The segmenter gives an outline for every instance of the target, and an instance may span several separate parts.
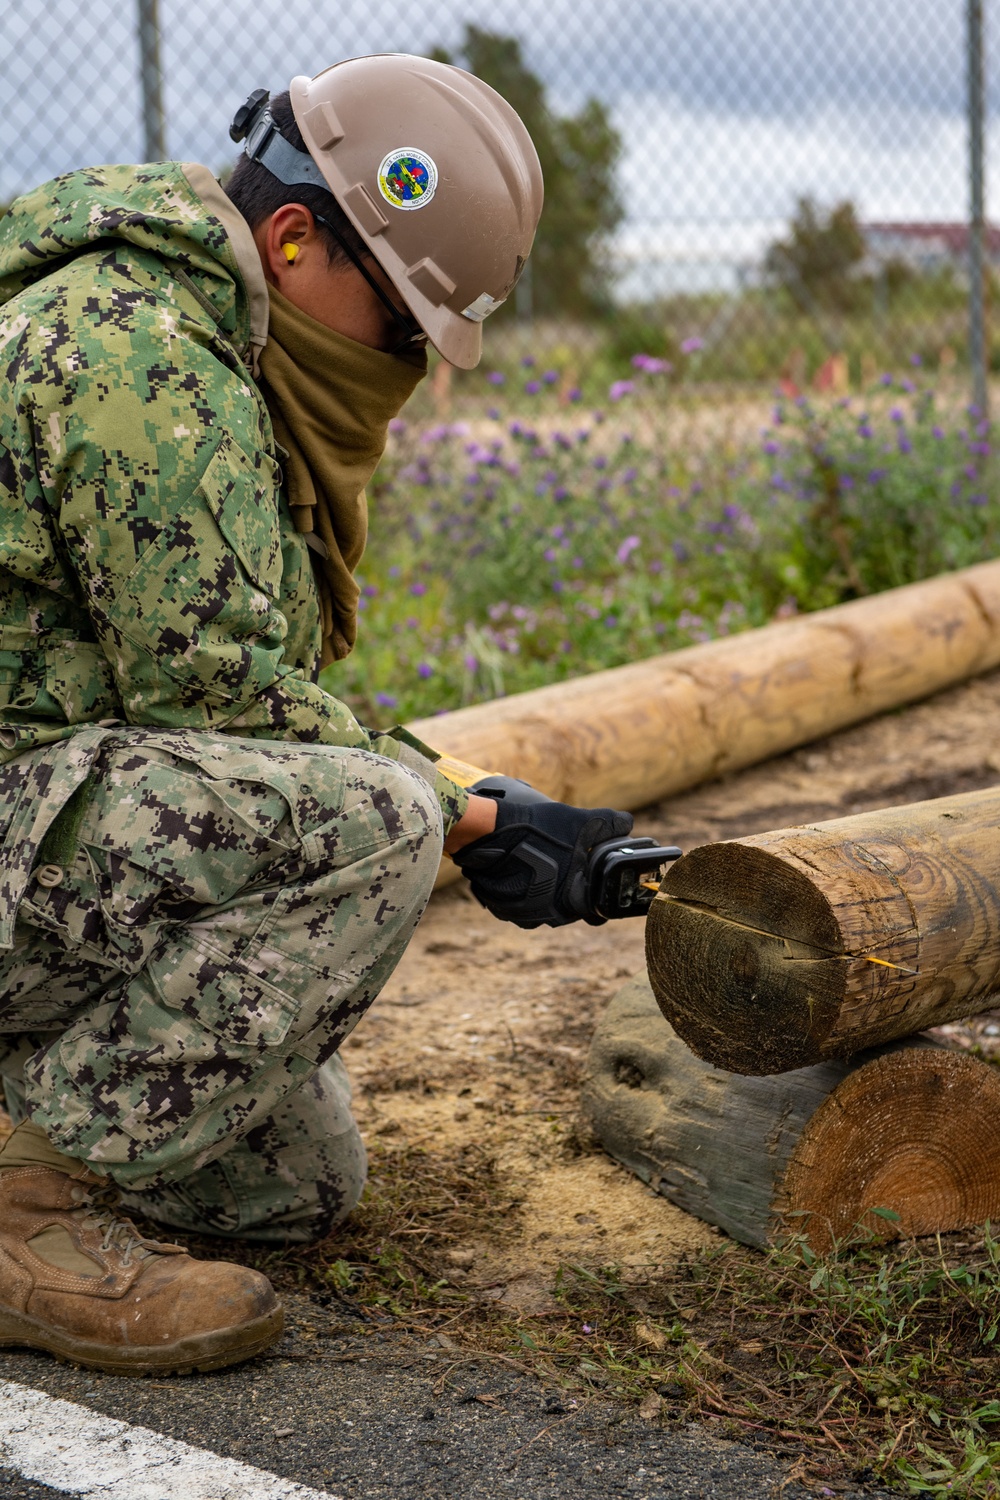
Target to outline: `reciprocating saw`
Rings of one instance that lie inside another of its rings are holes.
[[[589,851],[585,873],[584,918],[593,925],[616,919],[646,915],[658,888],[664,865],[682,855],[680,847],[659,845],[653,838],[630,836],[602,840]],[[437,762],[437,769],[450,779],[477,795],[491,797],[521,806],[553,802],[550,798],[522,780],[490,772],[448,756],[442,756]],[[531,861],[533,853],[530,838],[518,847],[519,858]],[[534,853],[541,871],[546,855],[540,846]]]

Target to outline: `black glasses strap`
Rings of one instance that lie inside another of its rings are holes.
[[[361,259],[347,242],[345,238],[331,222],[320,214],[313,212],[313,219],[327,228],[350,261],[361,274],[405,334],[405,338],[390,352],[397,353],[408,344],[413,344],[419,337],[425,337],[423,330],[416,321],[402,313],[372,275]]]

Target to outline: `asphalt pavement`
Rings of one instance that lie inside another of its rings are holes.
[[[773,1500],[801,1500],[807,1492],[787,1479],[795,1461],[722,1439],[703,1426],[650,1425],[631,1409],[602,1398],[571,1398],[496,1359],[469,1359],[426,1336],[345,1318],[338,1306],[322,1310],[304,1299],[288,1299],[289,1332],[270,1354],[236,1369],[192,1377],[132,1380],[76,1370],[29,1351],[0,1352],[0,1377],[348,1500],[494,1500],[505,1495],[518,1500]],[[1,1500],[51,1500],[58,1492],[0,1468]],[[885,1490],[837,1488],[836,1494],[873,1500]]]

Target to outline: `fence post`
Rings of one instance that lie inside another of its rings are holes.
[[[973,401],[984,419],[988,416],[987,360],[985,314],[984,240],[984,73],[983,50],[983,0],[967,0],[969,196],[969,322]]]
[[[162,75],[160,59],[160,36],[158,18],[158,0],[138,0],[138,22],[144,143],[144,161],[149,162],[166,159],[165,130],[162,90]]]

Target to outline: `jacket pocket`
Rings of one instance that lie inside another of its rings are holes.
[[[278,495],[281,468],[261,449],[252,458],[225,433],[222,438],[197,487],[226,541],[238,557],[248,577],[272,599],[277,598],[280,589],[282,569]]]

